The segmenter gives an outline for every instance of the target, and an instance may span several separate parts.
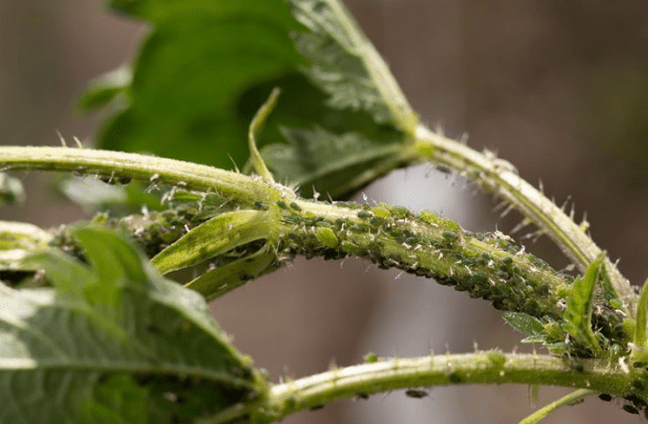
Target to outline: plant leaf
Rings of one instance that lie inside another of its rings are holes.
[[[525,313],[519,312],[508,312],[503,315],[504,320],[516,330],[524,334],[531,336],[542,336],[544,333],[544,327],[541,321],[534,317]]]
[[[647,332],[647,326],[648,280],[646,280],[643,284],[637,304],[637,308],[635,328],[633,343],[632,357],[634,360],[642,362],[648,358],[648,344],[646,332]]]
[[[125,95],[128,87],[132,81],[132,72],[130,68],[126,66],[122,66],[97,78],[89,83],[87,88],[79,101],[79,109],[86,111],[105,106],[114,101],[117,96],[121,94]]]
[[[223,1],[201,0],[173,1],[151,0],[115,1],[111,5],[113,9],[150,21],[153,25],[153,30],[144,42],[132,66],[133,72],[132,82],[124,91],[128,105],[107,121],[99,137],[99,147],[113,150],[140,151],[232,169],[232,161],[242,166],[248,155],[245,139],[251,116],[239,111],[239,98],[251,85],[266,81],[297,69],[301,61],[288,34],[298,26],[283,0],[251,0]],[[83,102],[89,107],[101,104],[95,98],[110,95],[91,86]]]
[[[0,422],[69,423],[159,423],[188,422],[210,415],[257,394],[265,387],[246,360],[231,346],[209,314],[208,307],[200,295],[162,278],[129,243],[114,233],[98,228],[85,228],[75,232],[92,265],[88,266],[56,250],[46,251],[29,259],[30,265],[44,268],[55,289],[14,290],[0,285],[0,405]]]
[[[161,252],[152,259],[152,264],[164,273],[202,263],[215,256],[226,252],[238,246],[271,236],[272,224],[268,212],[252,210],[240,210],[221,214],[194,228]]]
[[[233,163],[241,165],[249,153],[244,143],[248,124],[273,87],[282,88],[282,100],[268,121],[258,146],[267,162],[273,162],[276,179],[283,183],[300,183],[307,195],[311,188],[339,197],[353,192],[392,169],[415,159],[404,154],[412,145],[411,135],[417,125],[417,118],[381,58],[339,1],[289,0],[239,0],[235,1],[189,0],[183,2],[155,0],[112,0],[113,10],[152,22],[153,26],[134,63],[132,81],[127,87],[111,83],[95,83],[85,103],[98,106],[116,91],[126,101],[106,123],[99,137],[99,147],[118,150],[140,151],[232,169]],[[344,167],[335,166],[332,156],[307,157],[299,151],[320,152],[322,143],[333,145],[332,151],[350,159]],[[299,143],[284,138],[291,130],[301,136]],[[282,164],[292,162],[290,169],[283,173]],[[339,181],[347,182],[344,191],[337,186]],[[277,145],[272,149],[262,149],[267,144]],[[341,143],[347,150],[338,149]]]
[[[572,287],[572,296],[567,300],[567,304],[564,317],[563,329],[569,333],[574,339],[588,348],[597,355],[602,353],[601,347],[592,330],[592,307],[594,296],[595,288],[600,276],[601,270],[604,265],[605,254],[603,252],[597,259],[590,264],[584,276],[580,278],[576,279]]]
[[[266,146],[262,152],[267,164],[280,181],[289,181],[303,187],[302,192],[308,193],[311,185],[335,198],[340,198],[355,191],[400,165],[400,157],[403,147],[401,143],[393,140],[381,141],[364,137],[361,133],[351,132],[336,134],[317,126],[312,129],[282,128],[282,133],[291,144],[276,143]]]
[[[204,296],[207,301],[220,297],[229,292],[255,278],[271,270],[276,268],[277,255],[267,243],[265,246],[252,254],[241,258],[219,267],[207,271],[185,285],[185,287],[196,291]]]
[[[381,57],[354,21],[340,0],[288,0],[296,19],[310,31],[304,32],[296,32],[294,36],[297,50],[310,61],[310,66],[304,70],[312,81],[330,96],[326,105],[340,109],[363,110],[371,114],[376,122],[382,124],[388,123],[406,133],[413,133],[418,119]]]

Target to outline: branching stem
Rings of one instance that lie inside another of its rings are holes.
[[[420,125],[417,132],[417,147],[421,156],[448,166],[481,185],[486,190],[492,192],[513,206],[551,238],[569,259],[584,273],[592,262],[601,254],[601,250],[586,233],[586,228],[579,226],[559,207],[545,197],[543,193],[519,177],[514,167],[506,161],[482,154],[461,143],[454,141],[432,132]],[[634,315],[636,308],[637,296],[628,282],[607,257],[605,263],[607,272],[612,285],[630,313]]]

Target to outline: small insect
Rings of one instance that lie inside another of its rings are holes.
[[[443,232],[442,235],[446,240],[450,241],[454,240],[458,237],[456,233],[453,231],[447,230]]]
[[[419,399],[428,396],[427,392],[423,390],[410,389],[405,392],[406,396]]]
[[[316,236],[321,243],[326,246],[331,248],[335,248],[339,245],[339,240],[335,234],[330,228],[326,227],[321,227],[316,231]]]
[[[378,357],[375,353],[369,352],[371,353],[367,353],[363,358],[364,362],[369,363],[374,363],[378,361]]]
[[[612,400],[612,396],[611,395],[606,393],[603,393],[598,396],[602,401],[609,402]]]
[[[356,391],[356,398],[359,399],[363,399],[365,400],[369,398],[369,394],[360,391]]]

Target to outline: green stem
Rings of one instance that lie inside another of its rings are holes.
[[[429,387],[462,384],[502,384],[506,383],[547,385],[585,388],[594,392],[603,392],[621,396],[627,395],[631,390],[632,376],[618,369],[612,369],[605,361],[591,360],[581,361],[577,369],[567,360],[546,355],[526,354],[505,354],[499,351],[489,351],[470,354],[448,355],[432,355],[425,357],[404,359],[398,358],[337,369],[271,387],[267,398],[256,404],[226,410],[204,423],[223,423],[258,412],[257,422],[270,422],[282,419],[292,413],[316,407],[342,399],[348,399],[381,392],[418,387]]]
[[[472,297],[481,297],[492,301],[496,308],[511,311],[523,311],[533,316],[560,319],[563,312],[561,301],[567,292],[568,283],[546,264],[534,257],[519,251],[505,239],[491,235],[466,233],[454,222],[424,211],[420,217],[400,208],[381,205],[372,208],[355,204],[348,207],[298,199],[294,201],[296,209],[290,208],[284,211],[283,228],[279,231],[281,240],[294,253],[308,257],[319,256],[335,258],[353,255],[378,264],[382,268],[397,268],[409,273],[434,279],[441,284],[454,286],[457,290],[468,291]],[[334,237],[332,242],[326,240],[324,230]]]
[[[538,422],[554,411],[564,406],[572,405],[586,397],[599,393],[595,391],[586,389],[580,389],[574,391],[563,397],[553,402],[538,410],[518,423],[521,424],[534,424]]]
[[[448,166],[464,174],[487,190],[494,193],[521,212],[529,220],[549,236],[570,260],[584,273],[592,262],[603,252],[586,233],[586,227],[577,225],[564,211],[547,198],[541,192],[521,178],[511,164],[506,161],[482,154],[462,144],[432,132],[420,125],[417,131],[417,147],[420,157],[430,159]],[[606,256],[605,263],[606,269],[611,282],[620,299],[624,301],[627,308],[632,316],[636,310],[637,296],[628,282]]]
[[[85,175],[95,174],[110,177],[124,177],[164,184],[170,184],[203,191],[218,191],[221,195],[235,197],[240,203],[253,205],[255,201],[272,201],[279,197],[276,187],[272,187],[263,181],[240,174],[208,166],[176,160],[138,154],[99,150],[56,147],[0,147],[0,168],[7,170],[38,170],[75,172]],[[295,195],[283,186],[281,194],[287,196]]]

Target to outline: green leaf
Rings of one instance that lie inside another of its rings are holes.
[[[136,0],[132,1],[112,1],[113,8],[153,22],[153,30],[144,42],[134,63],[132,83],[122,92],[127,94],[127,107],[111,118],[104,127],[99,138],[99,147],[116,150],[151,152],[163,156],[203,163],[223,168],[232,168],[232,160],[241,166],[247,158],[246,135],[251,116],[239,113],[239,98],[250,86],[282,75],[299,67],[301,61],[288,34],[298,26],[283,0],[242,0],[232,1],[190,0],[184,1]],[[86,100],[86,104],[100,104]]]
[[[517,312],[508,312],[503,315],[504,320],[516,330],[524,334],[531,336],[542,336],[544,333],[544,327],[541,321],[534,317],[525,313]]]
[[[134,62],[132,82],[126,87],[108,82],[105,92],[97,82],[88,97],[110,98],[112,86],[127,103],[105,123],[99,139],[99,147],[118,150],[140,151],[227,168],[243,164],[249,153],[244,142],[250,121],[273,87],[282,88],[282,100],[269,119],[261,139],[256,140],[265,160],[276,165],[274,170],[277,181],[302,184],[306,196],[314,185],[317,191],[338,197],[348,195],[392,169],[416,159],[410,150],[417,119],[384,62],[339,1],[289,0],[232,0],[215,2],[211,0],[166,1],[158,0],[112,0],[113,10],[152,22],[152,29]],[[322,143],[330,145],[330,151],[349,158],[344,167],[335,166],[333,155],[305,156],[302,151],[317,153],[322,150]],[[284,173],[283,162],[290,162],[291,166]],[[268,151],[262,148],[267,144],[277,145]],[[338,187],[338,182],[346,182],[344,189]],[[98,99],[85,103],[102,104]],[[286,142],[284,135],[294,135]],[[301,137],[295,142],[295,133]]]
[[[19,179],[11,177],[5,173],[0,172],[0,203],[18,203],[24,201],[26,196],[21,182]]]
[[[159,196],[155,196],[147,192],[147,185],[140,182],[130,182],[126,185],[108,184],[99,179],[88,177],[65,176],[56,182],[56,189],[73,202],[93,211],[97,209],[106,210],[109,206],[112,212],[125,212],[132,213],[139,212],[144,205],[149,210],[159,210],[163,209]]]
[[[208,307],[200,295],[161,277],[125,239],[102,228],[85,228],[74,232],[92,265],[87,265],[56,250],[50,250],[31,258],[30,263],[45,270],[55,289],[16,290],[0,286],[0,398],[0,423],[164,423],[193,422],[260,394],[266,386],[249,365],[248,361],[235,350],[210,316]]]
[[[202,263],[215,256],[226,252],[236,247],[257,240],[271,237],[273,228],[272,216],[269,212],[250,210],[241,210],[221,214],[196,227],[161,252],[152,259],[152,264],[164,273]]]
[[[596,285],[599,280],[602,268],[604,265],[605,254],[603,252],[597,259],[590,264],[584,276],[580,278],[576,279],[572,287],[572,293],[567,302],[564,318],[563,329],[569,333],[575,340],[588,348],[594,353],[598,355],[602,353],[601,347],[592,330],[592,307]]]
[[[290,145],[277,143],[265,147],[262,152],[267,164],[279,181],[289,181],[302,187],[302,194],[308,194],[313,186],[319,191],[326,193],[335,198],[340,198],[356,191],[401,164],[400,154],[404,148],[397,138],[386,141],[381,141],[364,137],[361,133],[350,132],[342,134],[336,134],[317,126],[312,129],[282,128],[282,134],[290,141]]]
[[[309,66],[303,69],[310,81],[328,95],[325,104],[331,108],[368,114],[375,124],[371,131],[355,127],[327,128],[325,120],[301,128],[283,125],[282,133],[290,144],[272,144],[263,150],[263,155],[278,180],[299,184],[308,196],[312,188],[336,198],[345,197],[393,169],[413,160],[413,156],[408,158],[409,135],[414,133],[418,120],[383,60],[352,18],[342,3],[337,0],[289,0],[294,16],[309,30],[294,32],[296,49],[309,61]]]
[[[122,66],[97,78],[89,83],[87,88],[83,95],[79,101],[79,109],[86,111],[107,105],[113,101],[121,94],[126,96],[126,91],[132,80],[132,72],[130,68],[126,66]]]
[[[637,305],[636,321],[634,334],[632,356],[634,360],[642,362],[648,359],[648,344],[646,332],[647,332],[648,284],[648,280],[647,279],[642,287]]]
[[[267,243],[263,248],[252,254],[236,260],[225,265],[207,271],[185,285],[185,287],[196,291],[204,296],[207,301],[220,297],[251,280],[256,278],[272,269],[276,269],[276,254]]]
[[[340,0],[288,0],[295,16],[309,31],[295,33],[295,43],[298,51],[310,61],[310,65],[305,71],[312,81],[330,96],[326,105],[341,109],[362,110],[371,114],[376,122],[382,124],[388,123],[406,133],[414,133],[418,119],[381,57],[354,21]]]

